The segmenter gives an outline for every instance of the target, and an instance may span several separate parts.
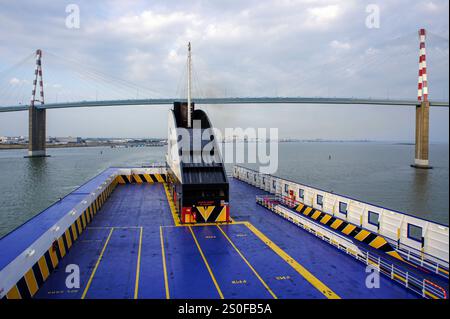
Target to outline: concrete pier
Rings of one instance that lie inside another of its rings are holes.
[[[420,104],[416,106],[416,121],[415,144],[415,158],[414,163],[410,166],[417,168],[428,169],[432,168],[429,164],[429,117],[430,105],[429,101],[425,101]]]
[[[46,153],[46,116],[46,109],[38,109],[34,106],[30,106],[29,111],[29,138],[28,157],[43,157],[47,156]]]

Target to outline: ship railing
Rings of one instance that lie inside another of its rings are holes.
[[[383,236],[396,250],[403,258],[413,263],[447,279],[449,279],[449,264],[445,261],[425,253],[423,253],[418,250],[399,243],[389,237]],[[290,208],[294,208],[302,203],[291,198],[287,196],[273,195],[278,198],[277,200],[286,206]]]
[[[449,280],[449,264],[445,261],[435,257],[403,244],[390,238],[386,237],[384,238],[394,247],[396,247],[397,252],[405,259],[414,263],[415,264],[435,273]]]
[[[444,288],[433,282],[416,274],[406,270],[401,267],[382,257],[361,247],[354,245],[353,242],[344,237],[334,233],[320,225],[306,218],[291,210],[292,208],[296,207],[296,203],[292,199],[277,195],[265,195],[261,196],[256,196],[256,202],[304,229],[349,255],[375,270],[425,298],[432,299],[448,299],[447,291]],[[283,214],[276,210],[280,206],[290,209],[290,214]],[[314,225],[325,231],[319,231],[310,225]],[[324,232],[331,235],[325,237]],[[353,244],[349,246],[349,241]]]
[[[154,162],[147,164],[143,164],[142,167],[145,168],[163,168],[167,167],[166,163],[162,162]]]
[[[284,179],[271,175],[266,175],[254,170],[236,164],[233,169],[236,178],[241,180],[249,184],[254,185],[254,176],[267,177],[269,182],[264,184],[264,189],[275,195],[281,195],[288,196],[288,191],[294,190],[293,199],[304,202],[298,196],[297,188],[304,189],[309,189],[306,199],[308,202],[311,198],[310,191],[323,193],[326,202],[328,197],[335,201],[332,209],[328,203],[326,209],[328,213],[333,214],[337,198],[342,199],[345,201],[355,202],[367,207],[362,212],[352,208],[351,217],[355,221],[363,218],[362,224],[385,238],[398,252],[403,258],[444,278],[449,279],[448,242],[448,226],[444,225],[421,218],[412,216],[393,210],[361,201],[306,185]],[[406,223],[416,225],[421,225],[427,229],[436,229],[436,231],[423,231],[422,247],[408,236],[404,227]],[[377,230],[368,223],[368,210],[367,205],[374,206],[375,211],[383,221],[383,225],[379,226]],[[292,204],[294,200],[289,200]]]

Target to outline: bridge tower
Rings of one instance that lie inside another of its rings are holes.
[[[426,29],[420,29],[419,32],[420,47],[419,64],[418,87],[418,103],[416,106],[416,117],[415,140],[415,158],[414,163],[410,166],[417,168],[429,169],[432,168],[429,164],[429,120],[430,104],[428,98],[428,85],[427,76],[426,53],[425,45],[426,35]]]
[[[42,50],[38,49],[36,52],[36,62],[32,93],[29,109],[29,138],[28,157],[46,157],[46,151],[45,144],[46,142],[46,110],[37,108],[36,103],[44,104],[44,90],[42,72]],[[39,96],[36,95],[38,80],[40,92]]]

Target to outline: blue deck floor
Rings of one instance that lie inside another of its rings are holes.
[[[119,185],[88,227],[37,294],[37,298],[209,298],[327,298],[307,276],[297,271],[244,224],[211,226],[175,227],[162,184],[128,184]],[[366,273],[362,264],[260,206],[255,203],[255,195],[264,192],[241,182],[230,179],[231,214],[235,221],[248,221],[321,282],[342,298],[417,298],[414,294],[381,276],[379,289],[369,289],[365,287]],[[68,274],[64,271],[68,264],[77,264],[80,270],[80,289],[67,289],[65,283]]]
[[[391,298],[417,298],[417,295],[398,285],[385,277],[380,276],[380,288],[367,289],[366,284],[367,273],[364,265],[335,248],[266,209],[256,204],[254,199],[256,195],[265,192],[242,182],[233,179],[230,186],[230,205],[233,211],[232,217],[237,221],[242,220],[249,221],[280,247],[317,277],[342,298],[374,298],[378,299]]]

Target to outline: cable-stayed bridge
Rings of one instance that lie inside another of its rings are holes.
[[[173,98],[162,96],[146,86],[130,82],[88,66],[82,61],[77,61],[45,51],[46,62],[44,68],[43,52],[37,49],[36,54],[31,54],[16,64],[0,73],[0,112],[29,111],[29,156],[45,156],[46,118],[45,111],[49,109],[92,107],[164,105],[172,105],[174,101],[186,102],[182,76],[178,85],[177,92]],[[395,63],[402,63],[409,58],[415,57],[415,62],[408,64],[410,70],[414,69],[416,74],[419,65],[417,88],[411,91],[418,92],[414,98],[403,99],[390,97],[389,92],[396,91],[393,84],[388,83],[388,95],[380,98],[373,97],[327,97],[322,93],[318,96],[267,96],[247,97],[243,94],[205,94],[198,80],[198,75],[194,72],[193,90],[194,94],[191,102],[202,105],[287,104],[353,105],[396,106],[416,106],[416,143],[415,166],[425,168],[429,167],[428,158],[429,107],[449,107],[449,101],[428,98],[428,78],[427,57],[425,49],[426,32],[422,28],[419,32],[419,43],[415,34],[415,50],[402,44],[401,51],[396,52],[397,56],[391,56]],[[337,68],[343,88],[357,74],[369,66],[374,66],[376,72],[383,72],[381,66],[386,64],[386,54],[369,54],[369,57],[360,62],[352,61]],[[433,56],[437,57],[435,67],[448,69],[448,40],[432,34],[430,38],[439,43],[433,47]],[[320,70],[307,68],[301,74],[307,77],[324,71],[329,65],[324,64]],[[61,63],[53,72],[47,72],[47,60]],[[389,40],[386,46],[393,42],[400,43],[411,35]],[[35,64],[34,76],[30,77],[30,68],[28,64],[34,60]],[[392,71],[392,78],[398,82],[403,76]],[[351,92],[361,85],[358,81],[351,84]],[[326,75],[320,77],[318,85],[323,87],[322,82],[326,83]],[[309,84],[315,82],[306,78],[302,82]],[[71,70],[71,76],[66,75],[65,70]],[[436,78],[434,82],[442,81],[442,78]],[[419,62],[417,65],[417,52],[419,52]],[[448,73],[444,80],[448,82]],[[2,85],[2,79],[7,81]],[[31,90],[31,99],[28,97]],[[387,85],[382,82],[380,86]],[[366,86],[372,87],[373,83]]]
[[[336,98],[306,97],[216,97],[214,98],[195,98],[191,101],[198,105],[212,105],[235,104],[239,105],[248,104],[319,104],[324,105],[328,104],[351,105],[405,106],[413,106],[417,105],[417,100],[383,99]],[[126,106],[141,105],[173,105],[173,101],[187,102],[187,100],[178,98],[165,98],[161,99],[156,98],[152,99],[139,99],[117,100],[89,101],[53,103],[38,105],[34,106],[38,109],[54,109],[69,108],[92,107]],[[0,112],[6,112],[25,111],[29,110],[29,105],[17,105],[13,106],[0,107]],[[449,103],[445,101],[429,101],[430,107],[449,107]]]

